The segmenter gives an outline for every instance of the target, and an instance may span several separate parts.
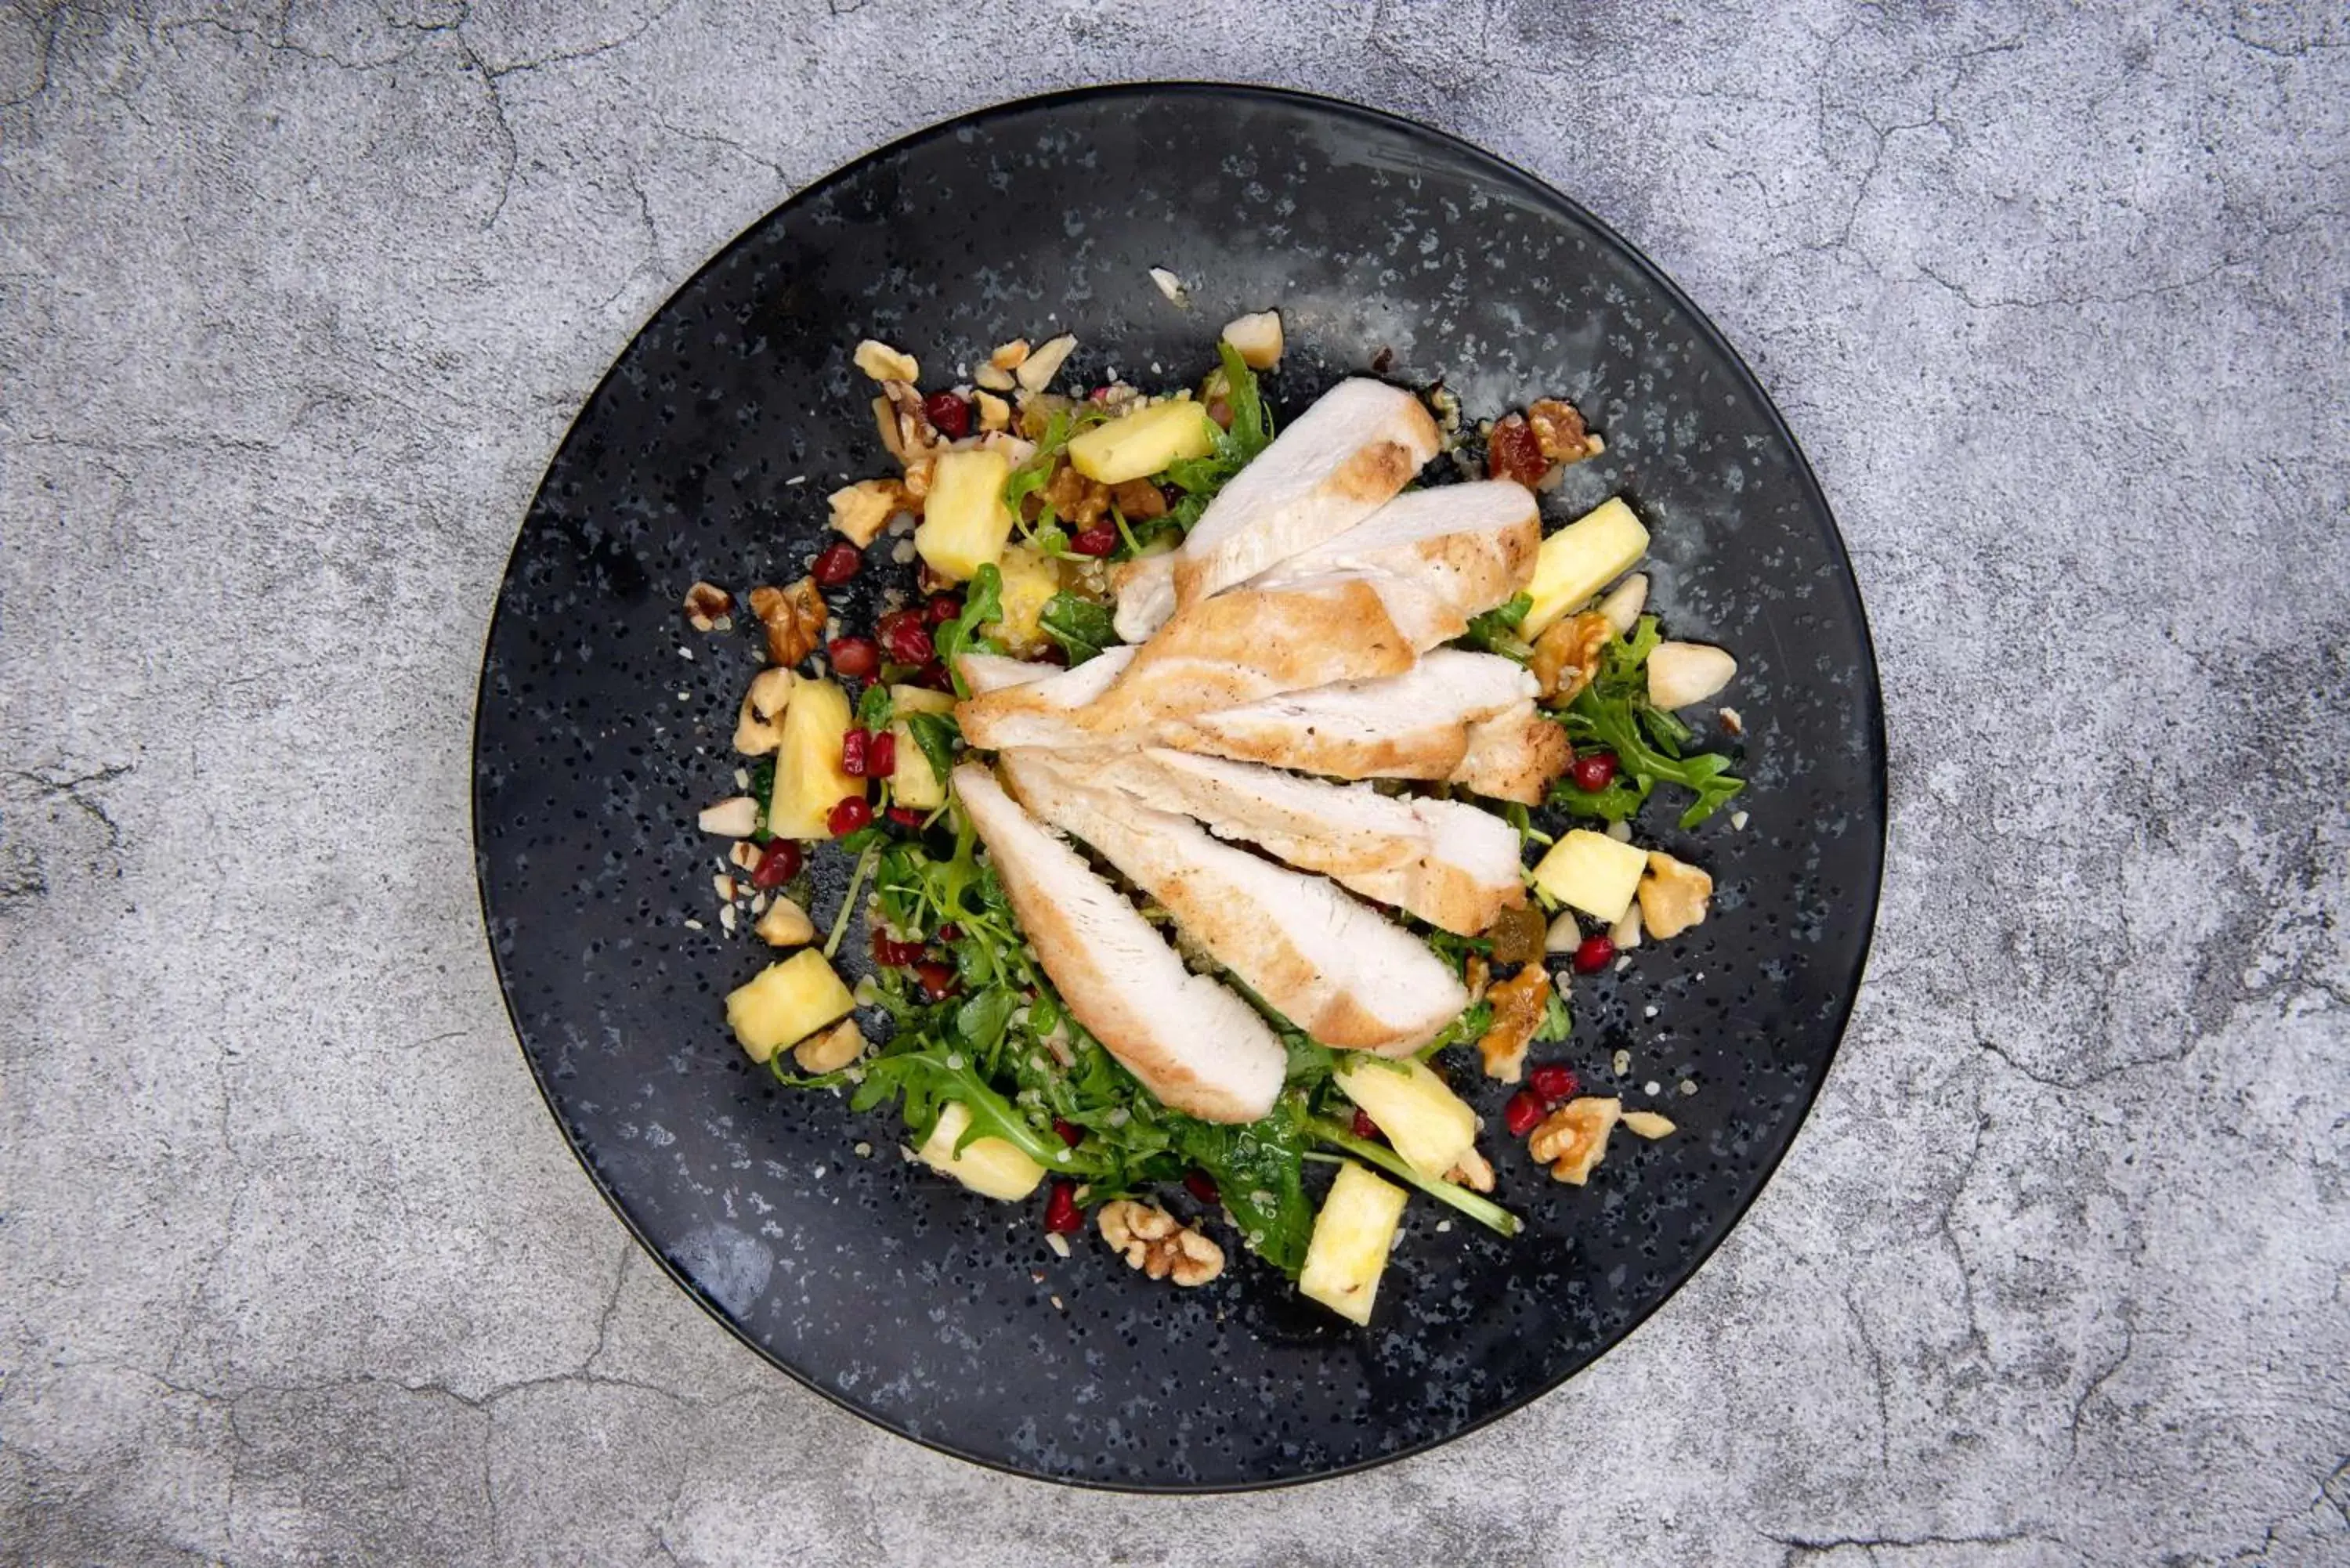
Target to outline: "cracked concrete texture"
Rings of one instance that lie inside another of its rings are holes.
[[[2338,6],[1434,4],[1128,7],[921,4],[16,4],[0,26],[0,1557],[29,1563],[543,1562],[2222,1563],[2350,1562],[2350,975],[2339,708],[2350,691],[2350,27]],[[639,1258],[564,1149],[515,1051],[482,950],[466,824],[470,701],[487,609],[521,510],[569,416],[636,326],[704,256],[792,189],[876,142],[987,101],[1093,79],[1217,75],[1308,86],[1422,117],[1526,164],[1598,210],[1677,276],[1759,367],[1835,501],[1875,620],[1890,717],[1895,818],[1878,953],[1844,1053],[1814,1119],[1749,1222],[1667,1310],[1570,1388],[1457,1446],[1359,1478],[1255,1498],[1178,1503],[1065,1493],[979,1471],[872,1431],[763,1368]]]

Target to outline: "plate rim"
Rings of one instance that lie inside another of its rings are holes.
[[[484,630],[471,737],[469,807],[482,941],[520,1056],[570,1155],[633,1241],[683,1293],[764,1365],[873,1428],[955,1459],[1020,1480],[1092,1491],[1144,1496],[1211,1496],[1274,1490],[1333,1480],[1430,1453],[1524,1410],[1605,1361],[1688,1286],[1742,1225],[1800,1138],[1840,1054],[1868,973],[1883,900],[1889,842],[1889,763],[1881,671],[1860,583],[1835,513],[1786,416],[1752,367],[1706,311],[1643,250],[1600,216],[1529,170],[1461,136],[1416,119],[1331,94],[1284,86],[1196,78],[1128,78],[994,101],[911,130],[798,184],[714,250],[642,315],[562,430],[524,506]],[[1261,1480],[1139,1482],[1044,1473],[959,1446],[951,1439],[912,1432],[782,1360],[691,1280],[644,1231],[593,1163],[526,1044],[512,987],[493,935],[482,803],[482,729],[492,694],[490,663],[505,611],[505,588],[525,545],[530,513],[579,424],[602,396],[647,327],[672,303],[793,205],[867,168],[963,130],[1028,111],[1151,97],[1259,101],[1307,109],[1431,140],[1541,205],[1556,205],[1604,239],[1690,320],[1752,389],[1792,457],[1797,484],[1828,524],[1825,533],[1859,634],[1869,803],[1876,814],[1873,874],[1867,881],[1868,918],[1860,932],[1854,982],[1834,1020],[1834,1037],[1783,1143],[1759,1169],[1752,1189],[1668,1291],[1639,1312],[1583,1366],[1473,1417],[1444,1435],[1330,1467]]]

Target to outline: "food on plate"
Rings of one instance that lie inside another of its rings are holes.
[[[1687,834],[1740,792],[1731,764],[1674,711],[1717,695],[1737,673],[1726,650],[1663,638],[1640,565],[1649,530],[1622,496],[1547,524],[1544,496],[1606,444],[1556,398],[1473,426],[1440,387],[1423,394],[1366,377],[1339,380],[1277,431],[1259,379],[1286,347],[1277,312],[1233,319],[1194,386],[1064,385],[1087,361],[1072,334],[999,344],[959,384],[921,390],[921,358],[873,338],[855,346],[891,472],[850,482],[821,498],[830,533],[802,580],[747,596],[767,659],[730,714],[736,784],[697,824],[733,840],[716,879],[723,929],[785,950],[726,998],[742,1049],[786,1085],[846,1094],[858,1113],[898,1106],[914,1165],[1001,1202],[1033,1204],[1056,1251],[1087,1228],[1148,1278],[1198,1288],[1227,1275],[1225,1237],[1342,1317],[1367,1324],[1415,1193],[1507,1238],[1520,1222],[1494,1195],[1522,1180],[1479,1146],[1494,1121],[1563,1183],[1592,1181],[1617,1123],[1648,1139],[1673,1133],[1670,1118],[1580,1086],[1567,988],[1647,961],[1709,915],[1715,886],[1692,842],[1659,846],[1647,806],[1669,788]],[[722,636],[733,596],[698,582],[684,599],[689,625]],[[811,877],[815,856],[847,867],[845,893]],[[1471,1096],[1508,1096],[1487,1119]]]

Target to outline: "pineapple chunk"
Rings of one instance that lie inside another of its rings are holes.
[[[1354,1057],[1338,1064],[1336,1080],[1342,1091],[1374,1120],[1400,1157],[1423,1174],[1440,1179],[1474,1145],[1477,1122],[1474,1112],[1425,1064],[1409,1059],[1397,1062]]]
[[[891,703],[894,711],[900,713],[920,712],[951,714],[955,706],[955,700],[951,694],[929,688],[897,683],[890,688]]]
[[[1610,925],[1621,919],[1633,901],[1648,860],[1644,851],[1589,829],[1574,829],[1562,836],[1536,866],[1532,876],[1537,888],[1552,898]]]
[[[1300,1293],[1358,1324],[1368,1324],[1378,1288],[1409,1194],[1352,1161],[1344,1162],[1317,1216],[1299,1280]]]
[[[924,505],[924,516],[913,538],[918,554],[939,575],[956,581],[970,580],[983,566],[995,563],[1003,552],[1014,521],[1002,496],[1012,465],[1001,449],[943,451],[937,455]]]
[[[1620,498],[1612,498],[1543,541],[1528,592],[1534,603],[1521,624],[1520,636],[1531,640],[1571,610],[1579,607],[1603,587],[1636,564],[1648,550],[1649,533]]]
[[[924,1163],[983,1195],[1007,1201],[1018,1201],[1029,1196],[1045,1178],[1044,1168],[1010,1142],[992,1137],[978,1137],[958,1153],[955,1147],[972,1119],[966,1105],[950,1102],[917,1153]]]
[[[1062,587],[1059,565],[1055,559],[1022,545],[1007,545],[998,563],[1002,579],[1000,597],[1003,614],[993,625],[995,633],[1014,654],[1025,654],[1042,647],[1045,639],[1039,625],[1042,610]]]
[[[1068,460],[1080,474],[1106,484],[1114,484],[1158,473],[1174,462],[1204,457],[1213,450],[1217,431],[1203,405],[1189,400],[1172,400],[1143,408],[1086,431],[1068,443]]]
[[[895,771],[890,779],[891,796],[896,805],[927,812],[946,803],[946,784],[935,773],[914,738],[910,725],[902,718],[893,721],[891,730],[895,742]],[[892,708],[900,714],[923,712],[951,713],[955,701],[951,694],[919,687],[899,685],[891,687]]]
[[[755,1062],[766,1063],[777,1050],[793,1044],[850,1013],[855,1001],[820,951],[805,949],[789,959],[769,966],[727,997],[727,1018],[740,1043]]]
[[[827,818],[839,800],[865,794],[865,781],[842,771],[842,739],[851,724],[851,707],[838,683],[825,680],[800,681],[785,711],[767,819],[768,831],[778,837],[821,839],[831,836]]]

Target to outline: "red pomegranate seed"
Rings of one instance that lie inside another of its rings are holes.
[[[920,611],[901,610],[882,618],[879,628],[882,645],[893,660],[899,663],[920,666],[931,660],[934,651],[931,639]]]
[[[1617,771],[1617,759],[1612,753],[1599,752],[1577,757],[1571,766],[1570,774],[1576,788],[1588,793],[1596,793],[1607,787]]]
[[[1213,1205],[1220,1202],[1220,1192],[1212,1178],[1201,1170],[1194,1169],[1186,1175],[1182,1184],[1192,1196],[1204,1204]]]
[[[1547,1105],[1554,1105],[1572,1097],[1576,1092],[1579,1083],[1572,1069],[1557,1064],[1546,1064],[1534,1069],[1529,1075],[1529,1086]]]
[[[1530,1088],[1519,1091],[1509,1099],[1504,1109],[1505,1125],[1512,1137],[1522,1137],[1530,1132],[1545,1116],[1546,1108],[1539,1096]]]
[[[803,862],[803,853],[797,841],[776,838],[768,845],[754,868],[751,878],[754,888],[761,890],[775,888],[799,874]]]
[[[932,426],[951,440],[958,440],[968,434],[971,407],[964,400],[951,392],[941,391],[931,395],[924,400],[922,411]]]
[[[936,961],[925,961],[912,966],[923,992],[933,1001],[944,1000],[959,989],[955,972],[949,965]]]
[[[1064,1235],[1076,1234],[1084,1229],[1085,1214],[1074,1199],[1074,1184],[1066,1180],[1055,1179],[1050,1185],[1044,1222],[1048,1232]]]
[[[879,665],[879,649],[871,639],[863,637],[847,637],[832,640],[827,648],[834,670],[843,676],[854,679],[865,679],[874,675]]]
[[[877,929],[872,932],[871,944],[875,963],[886,967],[901,967],[912,963],[922,956],[923,945],[918,941],[899,941],[890,939],[884,930]]]
[[[952,690],[951,680],[943,663],[934,659],[910,678],[909,683],[934,691],[948,691]]]
[[[1357,1137],[1367,1140],[1379,1137],[1379,1130],[1374,1120],[1364,1111],[1358,1108],[1352,1115],[1352,1131]]]
[[[1615,957],[1617,950],[1613,941],[1604,934],[1586,937],[1575,950],[1572,961],[1574,970],[1578,973],[1594,974],[1605,969]]]
[[[924,618],[929,626],[935,627],[955,619],[962,614],[963,607],[961,598],[948,592],[931,595],[925,607]]]
[[[852,727],[843,733],[841,754],[841,768],[844,773],[854,777],[867,777],[873,737],[862,728]]]
[[[1118,540],[1114,525],[1102,524],[1081,530],[1069,539],[1067,547],[1072,553],[1093,557],[1107,557],[1117,546]]]
[[[861,568],[862,557],[857,547],[846,539],[830,544],[817,555],[811,569],[811,575],[821,587],[833,587],[844,585],[858,576]]]
[[[1055,1117],[1053,1124],[1055,1132],[1065,1143],[1073,1147],[1081,1142],[1085,1135],[1083,1129],[1065,1119]]]
[[[869,825],[873,814],[869,804],[864,796],[845,797],[834,805],[827,816],[827,828],[834,837],[845,836]]]
[[[895,733],[885,730],[872,735],[866,751],[866,775],[874,778],[887,778],[893,775],[895,769]]]
[[[951,943],[960,940],[962,934],[958,926],[950,922],[941,926],[936,934],[936,940],[941,942]]]
[[[910,828],[920,828],[926,815],[919,809],[897,805],[887,808],[886,815],[892,823]]]

